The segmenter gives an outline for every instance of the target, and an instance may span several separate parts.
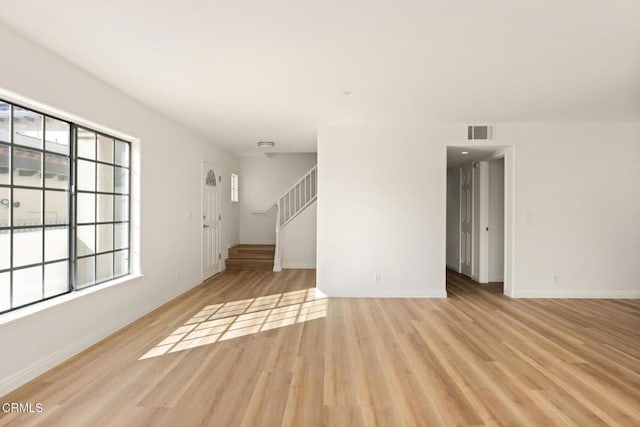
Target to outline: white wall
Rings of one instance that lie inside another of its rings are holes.
[[[317,284],[322,291],[331,296],[374,296],[445,297],[446,157],[447,128],[437,128],[365,127],[326,127],[319,128],[318,172],[319,176],[318,199],[318,239]],[[375,282],[375,273],[380,273],[381,281]],[[434,144],[429,141],[443,141]]]
[[[507,125],[499,127],[501,142],[512,141],[516,143],[515,189],[516,193],[514,225],[516,238],[515,274],[517,296],[616,297],[640,296],[640,264],[636,261],[640,250],[640,179],[636,176],[640,166],[640,124],[557,125],[525,126]],[[554,274],[560,275],[559,285],[554,285],[553,279]]]
[[[513,201],[513,297],[640,297],[640,266],[636,259],[640,249],[640,180],[636,178],[640,165],[640,124],[558,124],[554,125],[512,124],[497,126],[498,144],[513,144],[513,169],[515,196]],[[323,126],[319,130],[318,266],[318,287],[329,296],[443,296],[445,291],[444,277],[446,220],[446,145],[466,145],[464,125],[438,126],[364,126]],[[374,282],[374,272],[382,272],[382,283]],[[552,283],[555,274],[561,276],[558,284]]]
[[[140,208],[140,251],[142,272],[144,276],[129,282],[99,290],[86,291],[83,296],[16,320],[8,322],[0,315],[0,396],[5,393],[201,282],[200,255],[201,161],[206,158],[223,169],[222,192],[229,194],[229,173],[240,171],[239,161],[235,156],[188,131],[65,61],[18,36],[4,26],[0,26],[0,49],[9,61],[1,61],[0,80],[2,88],[38,102],[140,139],[141,189],[135,189]],[[222,248],[239,240],[238,209],[222,196],[223,233]]]
[[[489,162],[489,282],[501,282],[504,278],[504,172],[504,158],[499,158]]]
[[[447,168],[447,218],[446,227],[447,231],[446,238],[446,263],[447,267],[459,273],[459,259],[460,255],[459,251],[460,237],[460,168],[458,167]]]
[[[239,177],[239,188],[240,242],[248,244],[275,244],[275,232],[276,210],[273,209],[265,215],[255,215],[252,211],[265,209],[286,191],[317,163],[317,155],[313,153],[304,153],[302,154],[277,154],[270,158],[264,156],[253,158],[242,158],[240,162],[241,166],[241,173]]]
[[[316,264],[317,208],[317,202],[313,202],[293,220],[286,225],[284,229],[280,231],[280,241],[282,250],[281,257],[282,268],[286,269],[307,268],[316,268]]]

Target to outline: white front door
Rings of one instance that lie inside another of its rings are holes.
[[[220,221],[219,212],[218,194],[219,184],[219,176],[214,167],[204,161],[203,166],[203,174],[202,181],[203,185],[202,204],[202,216],[203,248],[202,252],[203,260],[203,280],[212,276],[220,271],[219,228]]]
[[[460,267],[461,273],[468,276],[472,276],[473,266],[473,175],[473,165],[469,165],[461,168],[460,193]]]

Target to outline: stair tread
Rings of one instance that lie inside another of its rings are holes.
[[[232,269],[259,270],[272,269],[274,263],[272,258],[228,258],[226,261],[227,268]]]
[[[274,255],[270,255],[272,256],[255,256],[251,257],[245,256],[231,256],[227,259],[231,259],[233,260],[237,259],[248,260],[269,260],[273,261],[274,257]]]
[[[273,262],[275,254],[275,245],[243,245],[245,244],[235,246],[229,249],[229,260],[233,260],[266,261]]]
[[[229,249],[246,250],[270,250],[275,249],[275,245],[274,244],[270,245],[258,245],[246,244],[242,244],[240,245],[236,245]]]

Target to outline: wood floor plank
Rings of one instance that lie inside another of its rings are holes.
[[[293,373],[291,386],[288,392],[282,426],[317,426],[322,425],[322,420],[324,416],[324,405],[318,405],[317,402],[323,402],[324,378],[324,357],[322,352],[318,352],[314,355],[302,355],[296,358],[293,368]]]
[[[640,425],[640,300],[513,300],[503,296],[500,284],[480,285],[457,273],[447,272],[448,299],[323,299],[314,295],[315,270],[286,270],[277,274],[270,271],[236,271],[222,273],[151,313],[2,398],[2,402],[43,403],[43,414],[0,413],[0,425],[23,426],[189,426],[194,425],[263,426],[562,425],[588,426],[607,425]]]

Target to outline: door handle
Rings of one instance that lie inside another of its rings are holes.
[[[209,225],[205,224],[204,223],[203,228],[209,228]]]

